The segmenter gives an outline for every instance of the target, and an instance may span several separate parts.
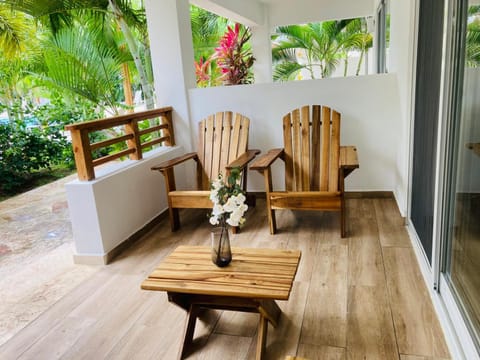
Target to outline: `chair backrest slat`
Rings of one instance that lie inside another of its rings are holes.
[[[293,191],[302,191],[301,172],[301,140],[300,117],[300,112],[298,108],[292,112],[292,118],[293,122],[292,129],[293,157],[292,155],[294,172],[293,173]]]
[[[209,178],[216,178],[220,170],[220,166],[221,154],[223,138],[223,112],[215,114],[214,127],[214,136],[212,144],[213,151],[212,152],[212,167],[209,173]]]
[[[215,178],[221,173],[226,174],[225,168],[231,162],[247,151],[248,143],[249,119],[241,115],[227,111],[216,113],[199,122],[199,139],[198,154],[199,160],[203,169],[199,188],[207,191],[210,187],[210,181]]]
[[[328,191],[334,191],[338,190],[339,163],[340,149],[340,114],[332,109],[332,128],[331,141],[330,164],[330,173],[329,184]]]
[[[310,141],[310,115],[309,106],[305,106],[301,108],[301,146],[302,149],[301,154],[301,175],[302,191],[310,191],[310,152],[311,148]]]
[[[292,153],[293,155],[292,146],[292,137],[291,128],[292,124],[291,119],[291,113],[286,114],[283,119],[284,146],[285,152],[284,150],[285,172],[285,187],[287,191],[293,191],[293,164]]]
[[[241,124],[241,115],[239,114],[235,114],[235,122],[234,120],[233,130],[229,152],[229,161],[233,161],[236,157],[237,151],[238,153],[238,148],[240,136]]]
[[[224,169],[229,162],[231,161],[230,158],[231,133],[232,131],[232,112],[224,112],[223,121],[223,128],[222,137],[221,152],[220,169]]]
[[[326,106],[315,105],[311,107],[307,106],[292,111],[283,117],[285,165],[285,186],[287,191],[338,191],[338,177],[340,146],[340,114]]]
[[[203,166],[205,174],[209,178],[211,173],[212,167],[213,154],[214,134],[214,124],[215,116],[211,115],[206,119],[205,130],[205,142],[204,157],[203,155],[204,161]],[[205,181],[203,183],[205,186]]]
[[[237,150],[235,158],[237,158],[245,152],[248,148],[248,142],[249,130],[248,132],[250,120],[244,116],[240,116],[240,120],[241,124],[240,133]]]
[[[317,105],[313,105],[312,108],[312,151],[311,155],[312,159],[311,183],[312,184],[311,189],[313,191],[318,191],[320,187],[320,179],[318,175],[320,172],[320,141],[321,119],[320,111],[322,106]]]
[[[322,108],[321,141],[321,158],[320,187],[320,191],[327,191],[328,189],[329,172],[330,148],[330,119],[331,115],[330,108],[324,107]]]

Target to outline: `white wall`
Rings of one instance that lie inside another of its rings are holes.
[[[211,113],[224,110],[240,112],[251,118],[250,137],[249,147],[265,151],[271,148],[283,146],[282,123],[282,116],[294,108],[307,104],[321,104],[328,105],[342,113],[341,140],[342,145],[357,145],[361,169],[355,171],[347,178],[346,189],[352,191],[394,191],[396,184],[396,161],[397,153],[404,150],[398,143],[398,134],[401,127],[399,113],[396,76],[387,74],[356,77],[301,81],[286,83],[277,83],[201,89],[193,89],[189,91],[189,100],[192,117],[198,121]],[[253,171],[249,179],[249,189],[253,191],[264,191],[263,177],[259,174]],[[283,177],[279,172],[275,184],[280,187]]]
[[[127,160],[122,162],[112,163],[96,170],[96,179],[92,181],[80,181],[76,180],[66,184],[66,189],[75,246],[76,252],[74,256],[76,263],[92,263],[103,264],[108,253],[142,228],[167,208],[167,203],[163,175],[157,171],[150,171],[151,167],[184,153],[183,147],[156,149],[146,154],[144,159],[139,161]],[[181,184],[185,176],[185,171],[182,167],[176,170],[176,176]]]
[[[414,58],[416,42],[415,29],[416,0],[404,0],[402,1],[390,1],[391,22],[390,25],[390,46],[387,67],[390,73],[395,74],[398,80],[398,91],[399,113],[401,126],[398,133],[398,143],[401,144],[401,148],[396,157],[396,185],[394,191],[402,216],[407,216],[408,198],[410,149],[408,145],[410,141],[412,107],[413,81],[415,66]]]
[[[225,17],[237,22],[250,26],[262,25],[264,22],[264,5],[257,0],[242,1],[234,0],[191,0],[191,3],[218,15]]]
[[[182,144],[189,151],[191,142],[190,131],[189,110],[187,100],[187,89],[197,86],[195,80],[193,46],[191,32],[189,5],[189,0],[164,0],[160,1],[146,0],[145,4],[149,34],[155,84],[155,89],[158,107],[173,106],[173,122],[177,144]]]
[[[373,0],[334,0],[296,0],[294,3],[290,0],[266,0],[269,22],[272,26],[294,24],[300,24],[310,22],[329,20],[354,18],[368,16],[373,14]]]

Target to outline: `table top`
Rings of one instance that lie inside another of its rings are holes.
[[[232,261],[228,266],[220,268],[213,264],[211,258],[211,248],[207,246],[179,246],[161,262],[142,284],[141,288],[147,290],[156,290],[181,293],[251,298],[256,299],[267,299],[288,300],[301,255],[300,250],[232,248]]]

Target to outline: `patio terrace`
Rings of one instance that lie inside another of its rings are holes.
[[[240,234],[235,235],[233,246],[302,249],[302,257],[290,300],[279,304],[284,313],[276,330],[270,327],[267,339],[267,359],[282,359],[289,354],[314,359],[390,359],[413,360],[450,358],[448,351],[400,214],[393,198],[349,198],[347,202],[349,238],[339,238],[338,215],[333,213],[280,211],[278,219],[280,234],[269,235],[264,200],[259,198],[256,207],[248,212],[246,225]],[[40,315],[0,347],[0,359],[173,359],[178,351],[186,312],[168,302],[165,292],[140,291],[140,284],[159,262],[178,245],[208,245],[210,227],[202,210],[187,210],[182,215],[182,229],[174,234],[170,232],[168,221],[164,219],[109,265],[102,267],[89,267],[74,265],[64,269],[58,279],[70,279],[71,284],[63,289],[64,295],[52,300]],[[209,312],[197,326],[195,348],[189,359],[250,359],[254,356],[257,315],[232,312]],[[27,287],[35,288],[35,282],[42,280],[42,269],[37,267],[38,273],[32,273]],[[48,252],[43,255],[52,269],[63,261],[62,256],[49,258]],[[37,296],[22,304],[33,309],[42,301]],[[10,288],[23,287],[22,279],[17,278],[18,282],[8,283]],[[55,279],[46,288],[55,288]],[[44,224],[48,228],[48,218],[43,218]]]

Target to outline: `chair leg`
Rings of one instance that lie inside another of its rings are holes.
[[[276,223],[276,219],[275,210],[268,208],[270,209],[267,209],[268,218],[270,230],[270,232],[273,236],[276,233],[277,229]]]
[[[343,196],[341,198],[340,221],[341,223],[341,237],[344,238],[347,236],[346,225],[346,213],[345,200]]]
[[[180,226],[179,214],[179,210],[176,208],[169,207],[169,216],[171,227],[171,231],[173,232],[178,230]]]

